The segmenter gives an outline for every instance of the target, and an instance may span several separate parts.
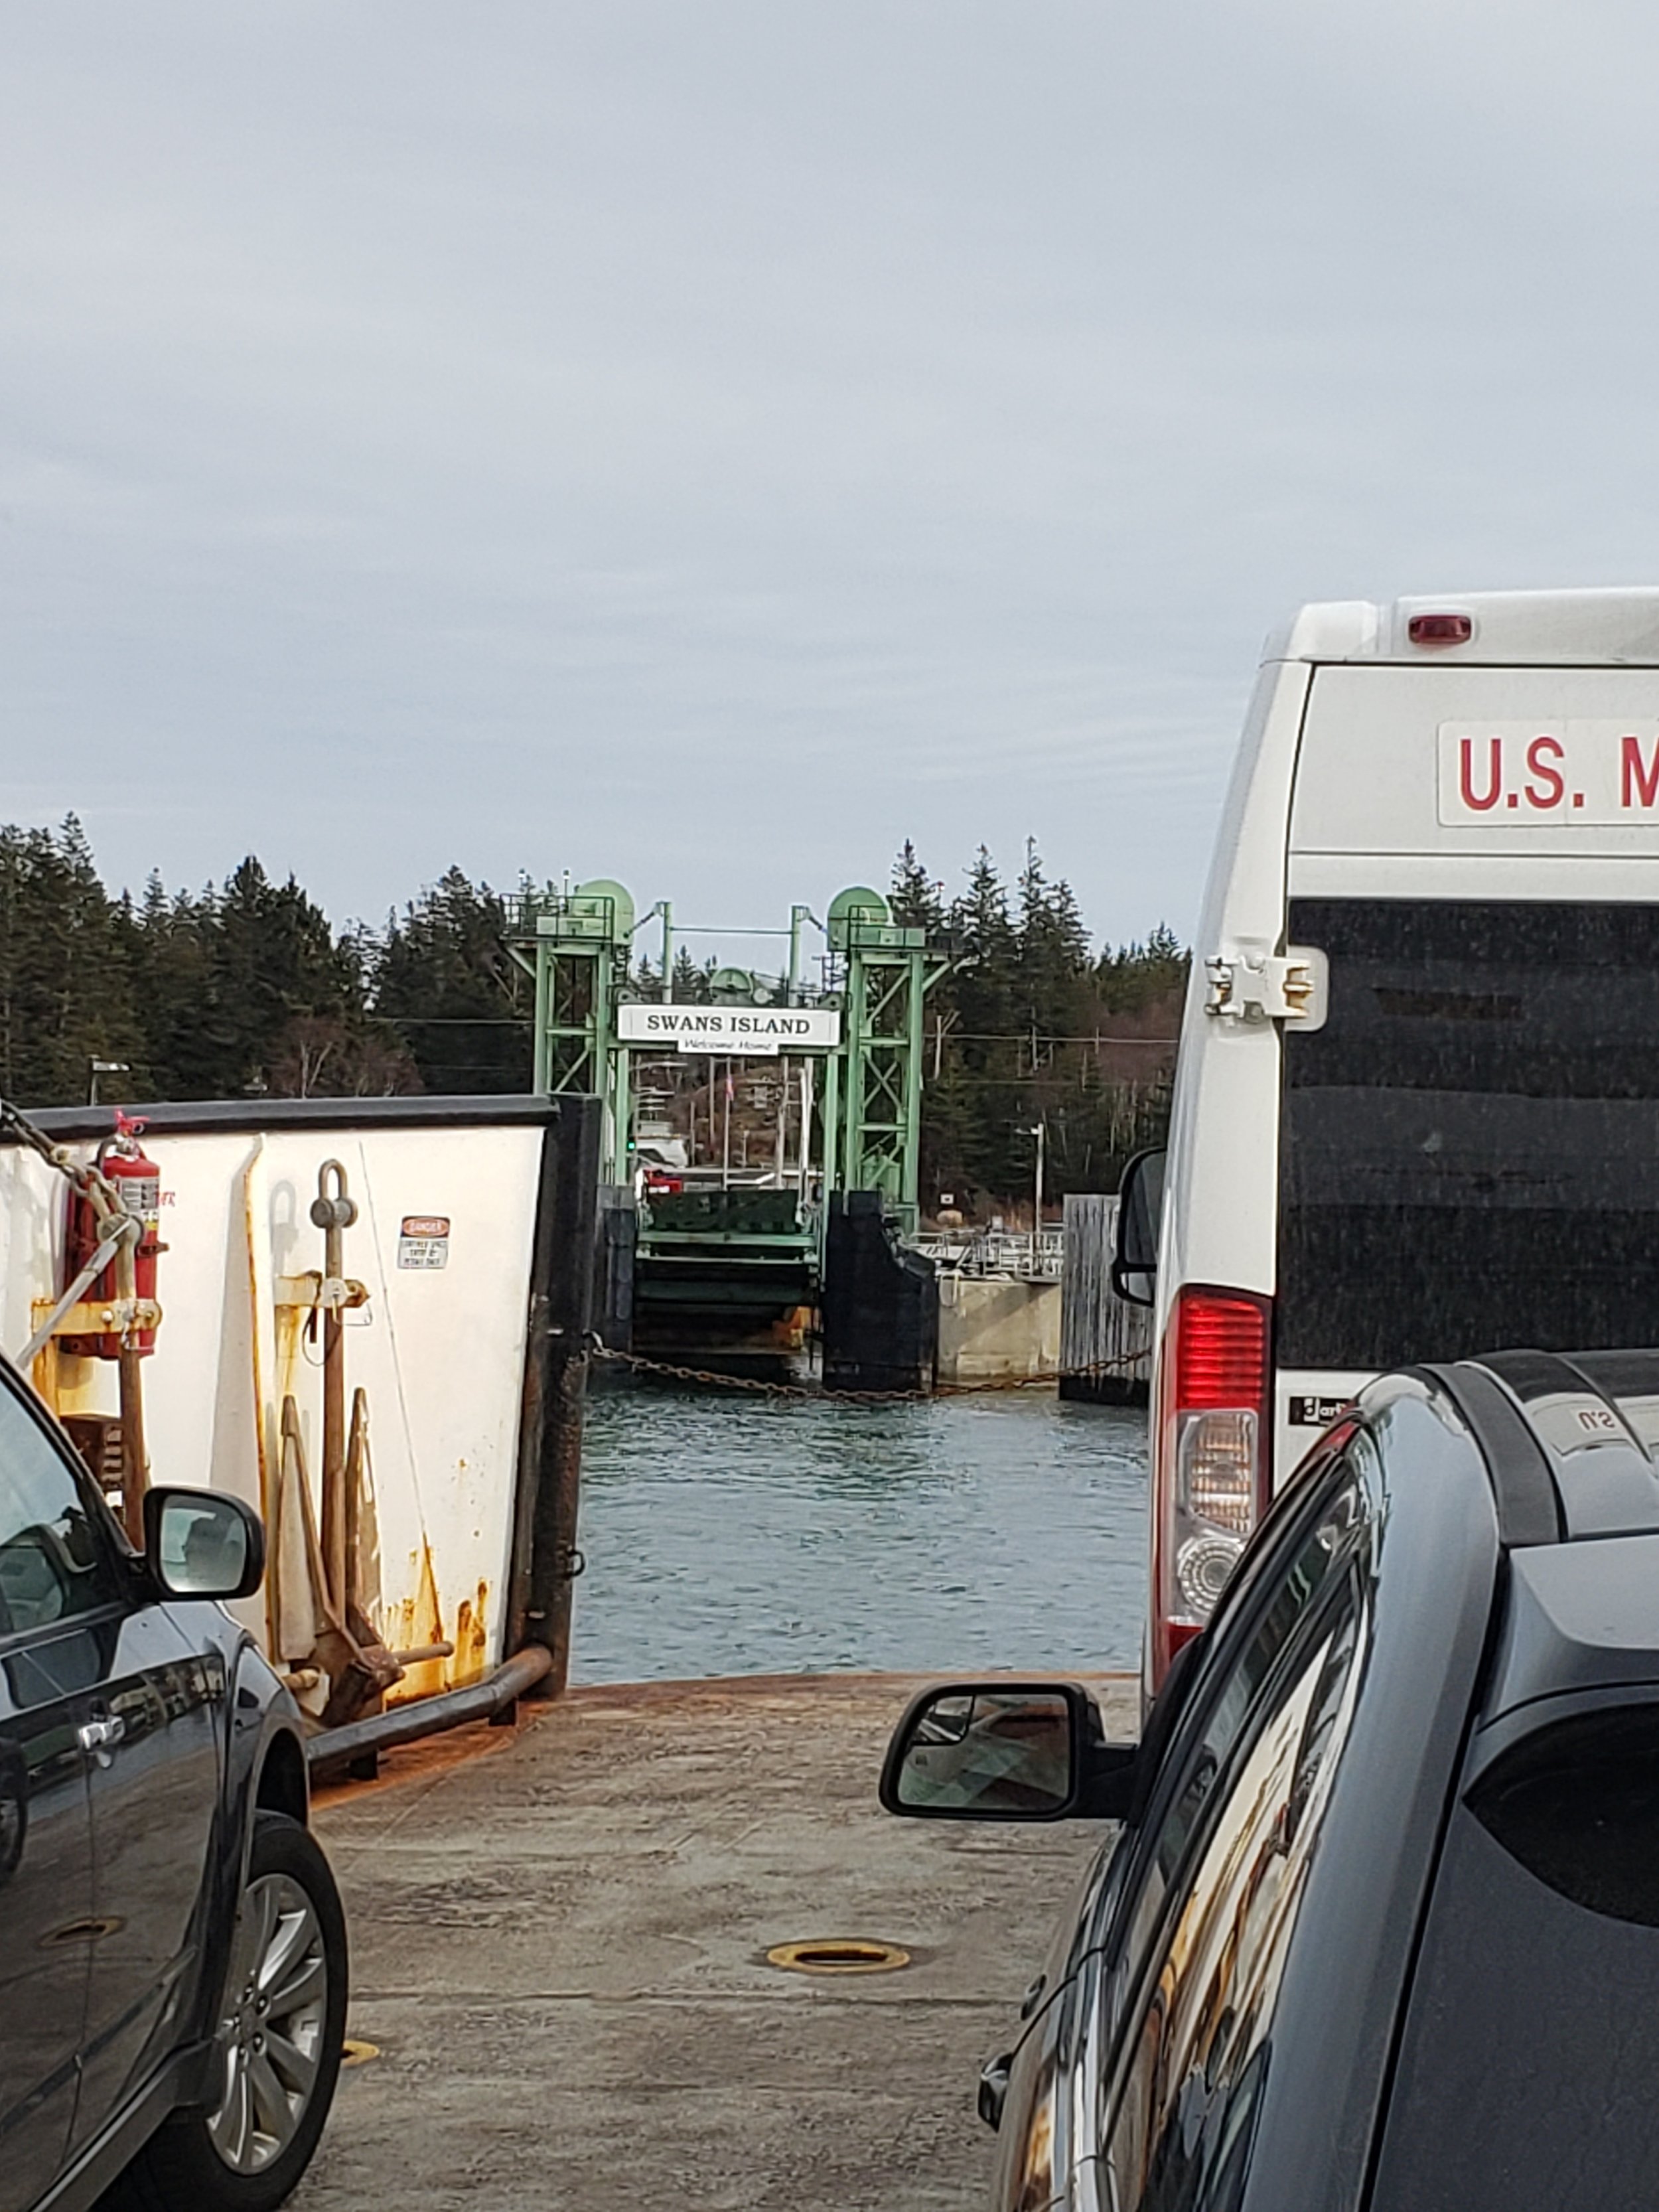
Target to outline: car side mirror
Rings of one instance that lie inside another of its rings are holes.
[[[264,1535],[259,1516],[241,1501],[224,1494],[189,1488],[162,1488],[148,1491],[143,1499],[146,1560],[150,1574],[166,1595],[179,1598],[228,1600],[252,1595],[259,1587],[264,1570]]]
[[[1109,1273],[1113,1289],[1125,1302],[1150,1308],[1154,1303],[1167,1155],[1164,1148],[1154,1148],[1134,1156],[1127,1164],[1121,1182],[1116,1219],[1115,1249]]]
[[[1073,1818],[1123,1819],[1133,1797],[1136,1747],[1104,1742],[1097,1705],[1085,1689],[1073,1683],[1001,1681],[939,1685],[921,1693],[908,1708],[890,1739],[880,1780],[879,1799],[885,1810],[905,1817],[1032,1822]]]

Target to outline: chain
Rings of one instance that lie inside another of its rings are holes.
[[[9,1100],[0,1097],[0,1128],[33,1151],[50,1164],[61,1171],[66,1171],[69,1157],[66,1148],[54,1145],[43,1131]]]
[[[933,1389],[826,1390],[821,1385],[799,1382],[776,1382],[702,1370],[607,1346],[590,1334],[587,1350],[596,1361],[674,1380],[763,1396],[787,1399],[830,1397],[838,1401],[872,1404],[915,1403],[948,1396],[1005,1394],[1050,1386],[1062,1380],[1096,1379],[1126,1372],[1146,1358],[1145,1352],[1102,1359],[1083,1364],[991,1381],[937,1384]]]
[[[771,1381],[703,1370],[606,1346],[591,1332],[586,1348],[596,1361],[681,1382],[761,1396],[787,1399],[828,1396],[847,1402],[877,1404],[924,1402],[937,1397],[1006,1394],[1047,1387],[1065,1380],[1099,1379],[1131,1370],[1146,1355],[1131,1354],[1074,1366],[983,1382],[936,1384],[933,1389],[848,1390],[830,1392],[811,1382]],[[28,1146],[79,1188],[116,1196],[100,1173],[75,1163],[66,1146],[55,1144],[10,1102],[0,1097],[0,1128]]]
[[[95,1211],[125,1215],[125,1209],[115,1188],[97,1167],[76,1162],[68,1146],[55,1142],[10,1101],[0,1097],[0,1130],[34,1152],[80,1192],[94,1200]]]

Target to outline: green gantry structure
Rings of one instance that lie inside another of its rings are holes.
[[[736,969],[716,970],[713,980],[716,1000],[839,1012],[838,1041],[800,1047],[824,1063],[816,1099],[815,1172],[823,1199],[844,1191],[878,1191],[904,1231],[915,1227],[920,1198],[920,1134],[927,996],[951,965],[947,950],[916,927],[895,922],[881,893],[858,886],[837,894],[822,926],[828,945],[823,985],[808,987],[799,973],[803,927],[815,919],[805,905],[791,908],[787,970],[775,981]],[[665,901],[639,919],[632,897],[617,882],[599,878],[568,888],[526,895],[517,904],[511,952],[536,982],[533,1087],[544,1094],[578,1091],[599,1095],[607,1109],[602,1176],[614,1186],[629,1180],[633,1132],[631,1046],[620,1034],[622,1009],[643,997],[631,986],[634,939],[647,921],[659,921],[663,1000],[671,988],[675,938],[672,908]],[[741,1056],[722,1045],[721,1056]]]

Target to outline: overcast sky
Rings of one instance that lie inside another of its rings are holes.
[[[1263,633],[1306,598],[1659,579],[1658,13],[1647,0],[9,0],[0,39],[0,665],[9,820],[83,817],[108,878],[198,884],[252,850],[346,916],[377,918],[453,862],[488,879],[607,873],[692,924],[769,923],[852,881],[882,881],[903,836],[951,886],[981,839],[1012,874],[1031,835],[1105,937],[1192,926],[1224,775]]]

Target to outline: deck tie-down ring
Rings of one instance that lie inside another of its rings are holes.
[[[832,1937],[790,1942],[774,1947],[766,1953],[767,1963],[785,1971],[818,1975],[837,1975],[884,1972],[900,1970],[911,1964],[911,1954],[896,1945],[871,1939]]]

